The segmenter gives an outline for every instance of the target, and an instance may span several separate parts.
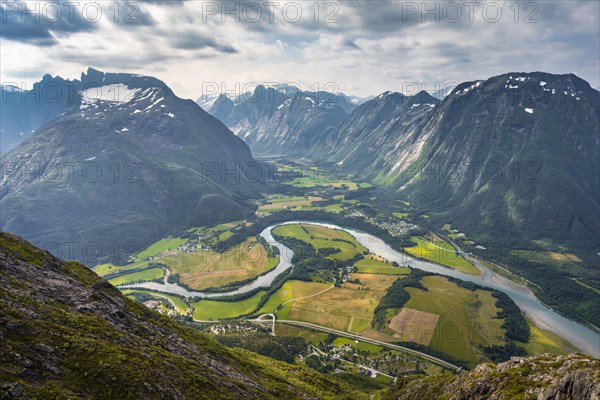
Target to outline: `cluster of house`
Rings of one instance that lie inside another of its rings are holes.
[[[258,328],[254,325],[247,324],[237,324],[233,325],[227,324],[215,324],[208,327],[208,332],[215,335],[227,333],[254,333],[258,332]]]
[[[418,225],[405,221],[401,220],[390,223],[385,223],[381,224],[382,228],[383,228],[397,235],[407,235],[410,231],[418,229],[419,227]]]
[[[366,215],[362,212],[357,210],[353,210],[350,214],[351,217],[366,219],[368,219],[367,215]]]
[[[154,310],[158,310],[161,305],[161,302],[156,300],[148,300],[143,303],[146,307]]]
[[[342,359],[342,356],[349,352],[353,354],[354,350],[351,345],[348,343],[340,346],[336,346],[332,344],[327,346],[327,350],[329,350],[329,354],[331,355],[330,360],[333,361],[337,359]],[[375,370],[371,361],[371,365],[366,365],[364,364],[358,365],[358,373],[363,374],[369,377],[375,378],[380,375],[379,371]],[[359,343],[356,339],[354,342],[355,345]]]
[[[352,277],[349,275],[350,273],[358,271],[358,269],[355,264],[351,266],[346,266],[344,270],[342,272],[342,283],[346,283],[352,280]]]
[[[186,244],[182,244],[177,247],[177,251],[180,252],[195,252],[201,250],[208,251],[212,251],[212,248],[210,246],[202,244],[200,241],[196,240],[189,240]]]

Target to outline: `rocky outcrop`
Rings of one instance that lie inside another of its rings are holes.
[[[600,398],[600,361],[581,354],[572,354],[565,356],[546,355],[534,357],[514,357],[508,361],[497,365],[491,364],[482,364],[471,372],[451,377],[430,377],[423,379],[413,379],[407,378],[399,381],[395,388],[386,393],[382,398],[395,400],[414,399],[480,400],[534,399],[539,400],[596,400]]]

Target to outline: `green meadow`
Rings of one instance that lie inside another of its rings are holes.
[[[139,281],[152,281],[158,279],[163,278],[164,273],[163,268],[157,267],[141,271],[119,276],[109,280],[112,285],[117,286],[123,284],[131,283]]]
[[[335,248],[341,250],[329,256],[329,258],[341,260],[345,260],[350,259],[359,254],[366,252],[368,250],[358,243],[355,238],[346,232],[339,230],[333,229],[307,224],[291,224],[276,227],[273,231],[276,235],[294,237],[309,243],[318,249],[329,248]]]
[[[479,270],[472,264],[457,254],[455,249],[448,243],[444,241],[435,234],[431,234],[427,237],[411,237],[411,240],[417,244],[411,247],[405,247],[403,250],[413,256],[423,259],[435,262],[442,265],[470,274],[475,275],[479,274]]]

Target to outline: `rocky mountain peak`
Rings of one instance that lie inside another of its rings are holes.
[[[81,90],[85,90],[91,88],[98,88],[115,85],[121,85],[131,90],[138,89],[143,90],[151,88],[156,88],[161,90],[167,95],[174,95],[171,89],[162,81],[154,77],[128,73],[106,73],[92,68],[88,68],[87,73],[81,73]]]

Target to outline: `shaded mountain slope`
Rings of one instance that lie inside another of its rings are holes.
[[[0,112],[0,154],[4,154],[16,147],[36,130],[66,111],[69,105],[69,97],[77,82],[65,80],[58,76],[45,75],[42,80],[34,84],[31,90],[22,90],[18,86],[10,85],[1,85],[0,90],[2,105]]]
[[[419,103],[440,104],[423,111],[401,94],[387,92],[360,106],[346,118],[328,144],[331,159],[352,171],[359,171],[390,190],[390,196],[401,197],[412,202],[436,221],[454,223],[463,230],[482,235],[481,240],[514,236],[515,240],[545,238],[567,245],[583,247],[588,257],[598,253],[597,240],[600,235],[600,180],[600,95],[588,83],[573,75],[555,75],[535,72],[506,74],[483,81],[466,82],[460,85],[440,103],[434,100]]]
[[[125,74],[106,74],[90,69],[82,78],[68,111],[39,130],[17,148],[3,157],[2,185],[0,189],[1,223],[2,229],[22,236],[54,251],[57,255],[91,264],[109,256],[116,259],[140,249],[169,233],[185,228],[244,218],[253,212],[251,201],[262,187],[260,175],[247,173],[249,167],[255,172],[257,165],[247,146],[216,119],[206,113],[192,101],[177,98],[165,84],[154,78]],[[66,253],[66,243],[78,243],[74,254]]]

